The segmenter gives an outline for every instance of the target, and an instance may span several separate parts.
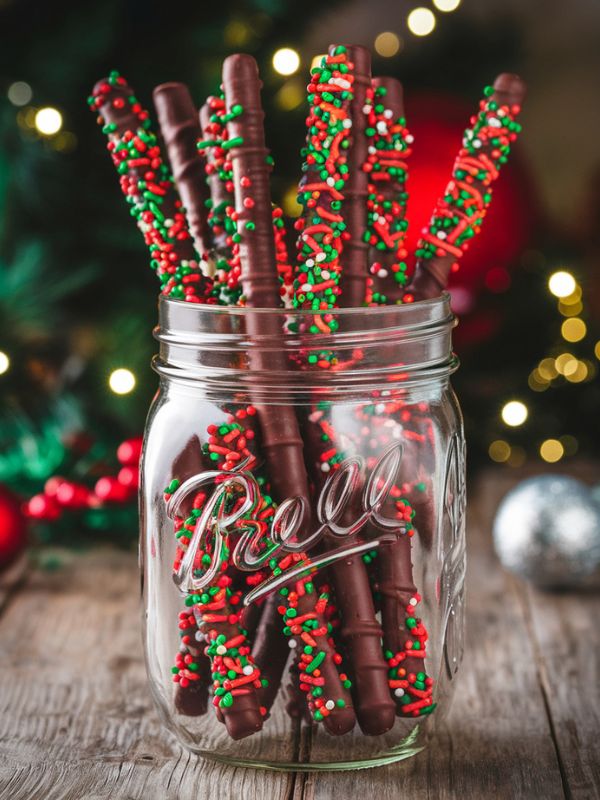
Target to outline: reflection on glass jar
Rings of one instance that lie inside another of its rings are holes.
[[[149,415],[143,459],[141,510],[147,668],[152,692],[164,719],[183,744],[195,752],[237,764],[296,769],[336,769],[389,763],[418,753],[448,708],[463,650],[465,460],[461,417],[449,380],[457,364],[451,350],[452,317],[447,296],[413,305],[336,311],[337,333],[326,337],[308,329],[315,318],[302,313],[194,306],[161,298],[158,329],[160,388]]]

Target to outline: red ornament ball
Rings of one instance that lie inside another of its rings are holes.
[[[27,525],[21,502],[18,497],[5,486],[0,483],[0,568],[4,567],[11,563],[25,547],[27,542]]]
[[[123,441],[118,448],[117,455],[119,462],[125,466],[137,465],[140,459],[143,441],[142,437],[137,437]]]

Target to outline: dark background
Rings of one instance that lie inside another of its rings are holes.
[[[517,71],[529,82],[529,95],[522,116],[524,131],[480,237],[453,283],[454,306],[462,321],[455,342],[463,365],[454,382],[465,412],[471,471],[495,460],[510,466],[545,464],[539,449],[548,438],[561,443],[545,449],[568,472],[570,459],[596,456],[599,441],[598,330],[600,247],[600,156],[597,143],[600,130],[600,4],[587,0],[463,0],[453,13],[439,13],[430,1],[285,2],[274,0],[174,4],[117,0],[56,1],[0,0],[0,352],[0,486],[23,499],[41,490],[47,478],[57,473],[90,482],[113,468],[115,448],[124,437],[139,435],[157,381],[148,364],[155,347],[150,332],[155,323],[157,285],[139,236],[125,209],[103,138],[85,101],[95,81],[115,67],[126,76],[145,105],[150,106],[153,86],[168,80],[186,80],[198,105],[218,87],[221,62],[232,51],[252,52],[262,69],[269,144],[275,157],[274,196],[293,212],[293,187],[299,175],[305,105],[303,92],[312,57],[323,52],[331,41],[372,44],[381,31],[393,31],[401,40],[400,52],[387,59],[374,54],[374,73],[399,76],[406,88],[407,117],[416,139],[409,189],[415,205],[409,212],[413,234],[425,223],[436,194],[443,189],[463,129],[485,86],[502,70]],[[406,15],[419,4],[433,9],[438,24],[429,36],[418,38],[407,29]],[[272,54],[285,45],[296,49],[302,58],[299,72],[287,79],[273,71]],[[562,304],[548,290],[548,277],[558,269],[567,269],[578,283],[575,295]],[[48,105],[62,114],[62,129],[49,137],[35,127],[35,113]],[[112,393],[107,379],[120,366],[135,374],[136,388],[126,396]],[[507,427],[500,414],[506,402],[517,399],[529,408],[524,425]],[[585,321],[587,333],[579,342],[566,342],[560,329],[569,314]],[[105,517],[94,527],[133,535],[132,515]],[[14,103],[14,82],[27,82],[33,94],[25,104]],[[567,376],[556,373],[555,359],[567,353],[574,359]]]

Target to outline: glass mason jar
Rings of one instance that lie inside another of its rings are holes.
[[[449,380],[458,363],[451,349],[452,312],[446,296],[406,306],[335,311],[335,334],[312,313],[199,306],[161,298],[156,334],[161,350],[154,363],[161,384],[149,414],[143,457],[140,507],[146,658],[151,691],[166,724],[192,752],[238,765],[307,770],[377,766],[418,754],[448,709],[463,651],[465,463],[461,414]]]

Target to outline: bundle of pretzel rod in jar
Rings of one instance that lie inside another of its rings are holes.
[[[422,598],[413,578],[412,550],[415,537],[426,542],[435,524],[429,499],[433,454],[427,409],[406,405],[401,391],[391,391],[356,410],[357,423],[352,435],[342,435],[320,398],[300,415],[291,402],[273,406],[251,395],[250,401],[222,409],[221,417],[199,431],[196,441],[174,462],[164,498],[173,521],[175,579],[186,563],[200,586],[182,591],[181,612],[171,623],[179,629],[180,648],[173,656],[173,705],[182,716],[214,714],[234,740],[246,737],[268,725],[271,707],[282,692],[289,714],[321,725],[335,737],[359,727],[366,736],[390,731],[397,717],[418,717],[435,712],[435,683],[428,674],[427,619],[421,617]],[[472,238],[477,235],[492,198],[492,187],[520,129],[517,119],[526,88],[517,76],[503,73],[487,88],[457,147],[456,162],[417,246],[414,268],[410,274],[406,249],[408,174],[413,141],[405,116],[402,85],[394,78],[371,76],[370,53],[359,45],[333,45],[309,75],[306,136],[297,196],[303,213],[291,222],[271,200],[270,180],[273,164],[267,148],[258,67],[252,56],[237,53],[224,60],[220,92],[197,107],[184,83],[166,83],[153,90],[159,135],[126,80],[116,72],[96,84],[89,102],[103,128],[123,192],[147,246],[164,296],[181,303],[288,310],[290,319],[303,320],[297,335],[318,337],[319,347],[306,347],[306,358],[292,364],[283,350],[268,353],[269,362],[279,370],[334,371],[361,353],[341,354],[326,344],[340,325],[335,310],[415,303],[441,295]],[[403,468],[386,491],[388,509],[402,533],[381,540],[377,552],[365,548],[361,531],[348,533],[345,558],[333,557],[339,540],[326,534],[303,550],[301,533],[315,530],[316,501],[355,448],[389,436],[396,423],[404,444]],[[239,508],[218,549],[206,538],[199,548],[193,534],[217,502],[202,487],[181,494],[186,482],[207,469],[228,476],[228,493],[220,494],[218,514],[236,505],[236,474],[253,473],[259,496],[247,509]],[[264,533],[282,520],[288,499],[295,498],[295,545],[274,550]],[[277,336],[282,315],[248,317],[247,337]],[[250,542],[256,570],[240,570],[236,536]],[[247,602],[259,583],[271,588]],[[251,367],[261,369],[260,348]]]

